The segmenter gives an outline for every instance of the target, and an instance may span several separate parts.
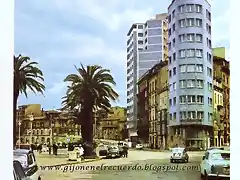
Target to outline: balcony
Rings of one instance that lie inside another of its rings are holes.
[[[180,122],[181,125],[201,125],[203,120],[204,119],[181,119]]]

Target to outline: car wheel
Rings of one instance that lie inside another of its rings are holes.
[[[41,180],[41,177],[38,177],[38,180]]]
[[[170,163],[173,163],[173,160],[171,158]]]

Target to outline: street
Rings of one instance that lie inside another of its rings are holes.
[[[129,152],[129,158],[109,159],[103,159],[98,161],[72,165],[66,166],[56,167],[60,169],[58,170],[54,167],[49,169],[46,166],[45,170],[42,170],[42,180],[51,180],[55,179],[60,180],[77,180],[81,179],[86,180],[113,180],[144,179],[149,179],[153,180],[157,179],[164,180],[200,180],[200,169],[199,165],[203,154],[202,152],[189,152],[190,160],[189,158],[189,163],[179,163],[181,164],[173,163],[175,164],[169,162],[170,152],[161,152],[141,151],[133,150]],[[40,157],[36,157],[40,166],[47,165],[46,161],[43,162]],[[53,161],[53,159],[49,158],[49,161]]]

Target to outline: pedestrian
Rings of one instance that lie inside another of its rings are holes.
[[[81,144],[80,145],[79,150],[79,154],[81,158],[81,160],[84,160],[83,154],[84,156],[84,150]]]
[[[126,144],[123,146],[123,157],[127,158],[128,156],[128,148]]]

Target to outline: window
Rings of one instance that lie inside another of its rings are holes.
[[[191,64],[193,65],[187,65],[187,72],[195,72],[195,65]]]
[[[201,88],[205,87],[204,86],[204,81],[203,80],[199,80],[199,78],[196,82],[196,87]]]
[[[180,96],[180,104],[186,104],[186,96]]]
[[[180,50],[179,52],[179,56],[180,58],[184,58],[185,56],[185,50]]]
[[[179,25],[181,28],[185,26],[185,19],[181,19],[183,20],[179,20]]]
[[[196,67],[196,72],[203,72],[203,65],[201,64],[197,64]]]
[[[187,87],[190,88],[194,88],[195,86],[195,80],[193,79],[189,79],[191,80],[187,80]]]
[[[186,119],[187,118],[187,114],[186,111],[181,111],[180,114],[180,119]]]
[[[174,97],[173,100],[173,104],[175,107],[176,103],[176,97]]]
[[[176,18],[175,17],[175,10],[173,10],[172,15],[172,19]]]
[[[172,71],[170,69],[169,71],[169,77],[173,76],[172,75]]]
[[[210,39],[208,39],[208,46],[211,50],[212,47],[212,44]]]
[[[198,13],[202,13],[202,5],[200,5],[196,4],[196,12]]]
[[[210,22],[211,20],[211,14],[206,8],[206,17]]]
[[[174,112],[173,119],[176,120],[176,112]]]
[[[178,7],[179,13],[183,13],[184,11],[184,5],[182,5]]]
[[[173,75],[176,75],[176,67],[174,67],[173,70]]]
[[[181,74],[182,73],[186,72],[186,65],[180,65],[179,67],[180,69]]]
[[[197,103],[202,104],[204,104],[204,96],[198,95],[197,98]]]
[[[143,25],[138,25],[138,29],[143,29]]]
[[[183,34],[181,35],[179,35],[179,39],[180,43],[183,43],[185,40],[185,35]]]
[[[189,42],[193,42],[194,40],[194,36],[196,35],[192,34],[187,34],[187,41]]]
[[[196,117],[196,112],[194,111],[189,111],[188,114],[188,118],[191,119],[195,119]]]
[[[187,4],[186,7],[186,12],[194,12],[194,5],[192,4]]]
[[[28,154],[27,157],[28,165],[32,165],[33,163],[33,159],[31,154]]]
[[[173,53],[173,61],[177,60],[176,59],[176,53]]]
[[[172,114],[169,114],[169,119],[172,120]]]
[[[201,49],[196,49],[196,57],[202,58],[203,56],[203,50]]]
[[[194,55],[195,49],[187,49],[186,52],[186,56],[189,57],[194,57]]]
[[[140,37],[143,37],[143,33],[138,33],[139,38]]]
[[[196,34],[196,42],[200,42],[201,44],[202,40],[202,34]]]
[[[211,123],[212,119],[212,113],[209,113],[208,115],[208,119]]]
[[[169,64],[171,64],[172,60],[171,56],[169,56],[168,59],[169,60]]]
[[[176,90],[176,82],[174,82],[173,85],[173,90]]]
[[[207,68],[207,75],[210,77],[212,77],[212,69],[208,67]]]
[[[175,47],[175,37],[173,40],[173,47]]]
[[[143,41],[139,40],[138,43],[139,44],[143,44]]]
[[[209,83],[208,81],[208,90],[211,91],[212,91],[212,83]]]
[[[194,26],[194,18],[187,18],[186,21],[186,26],[187,26],[191,27]]]
[[[169,99],[169,105],[172,106],[172,99]]]
[[[212,62],[212,55],[209,53],[207,53],[207,59],[211,64]]]
[[[168,45],[168,49],[171,50],[171,41]]]
[[[186,80],[182,80],[178,81],[180,82],[180,87],[181,89],[186,88]]]
[[[204,119],[204,112],[202,111],[198,111],[197,114],[197,119]]]
[[[171,15],[169,15],[168,17],[168,21],[170,24],[171,20]]]
[[[213,102],[212,99],[212,98],[208,98],[208,103],[211,107]]]
[[[197,17],[196,22],[196,26],[198,27],[202,27],[202,19],[198,19]]]
[[[171,27],[168,31],[169,38],[171,35]]]
[[[175,31],[175,22],[172,27],[173,31],[174,33]]]

